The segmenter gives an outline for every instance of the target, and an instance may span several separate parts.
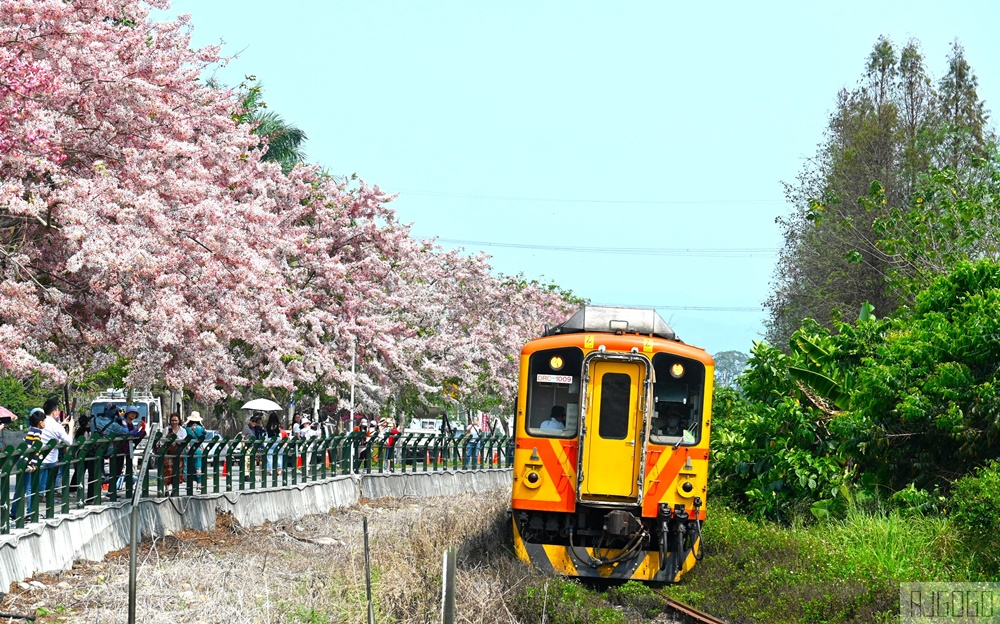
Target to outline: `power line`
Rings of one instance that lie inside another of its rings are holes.
[[[559,203],[634,205],[736,205],[759,204],[784,205],[784,200],[758,199],[712,199],[690,200],[660,200],[656,199],[648,200],[572,198],[514,196],[451,193],[432,191],[410,190],[398,190],[401,195],[436,197],[452,199],[469,199],[520,202]]]
[[[755,257],[772,256],[778,253],[779,249],[773,248],[656,248],[568,246],[496,242],[438,238],[437,242],[461,245],[471,245],[483,247],[491,247],[525,249],[581,253],[589,253],[678,257],[682,256],[693,257],[719,257],[723,258],[738,257]]]
[[[638,305],[634,305],[603,303],[596,303],[592,305],[617,307],[682,311],[723,312],[760,312],[765,310],[763,306],[750,307],[746,306],[687,306],[665,305],[652,305],[646,304]]]

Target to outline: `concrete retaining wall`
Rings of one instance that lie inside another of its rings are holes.
[[[294,519],[308,515],[327,513],[330,509],[354,506],[362,498],[451,496],[463,493],[493,491],[510,487],[511,470],[489,470],[349,476],[338,476],[323,481],[274,489],[199,495],[179,498],[147,499],[139,502],[140,529],[144,535],[168,535],[183,529],[214,530],[219,511],[231,513],[243,526],[255,526],[271,521]],[[75,511],[65,516],[43,521],[0,537],[0,592],[11,584],[41,573],[68,570],[77,559],[100,560],[108,553],[128,546],[130,503],[120,502]]]

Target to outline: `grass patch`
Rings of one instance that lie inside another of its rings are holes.
[[[607,598],[612,604],[619,605],[644,618],[654,618],[662,612],[663,604],[662,599],[655,594],[649,585],[635,581],[628,581],[622,585],[610,587],[607,592]]]
[[[630,621],[622,612],[609,605],[606,597],[597,592],[589,590],[576,580],[567,578],[554,577],[546,580],[541,584],[529,584],[520,591],[511,613],[516,616],[518,621],[527,622],[541,621],[551,624],[625,624]]]
[[[680,585],[666,588],[673,597],[737,624],[743,622],[850,624],[894,621],[898,613],[898,586],[900,582],[986,580],[944,517],[906,517],[878,512],[852,512],[846,519],[805,526],[784,526],[751,520],[717,505],[704,528],[707,556]]]

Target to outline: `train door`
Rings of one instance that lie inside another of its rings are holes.
[[[585,433],[581,442],[582,472],[579,491],[580,499],[596,501],[605,500],[637,500],[641,491],[639,476],[642,452],[641,443],[643,391],[647,367],[643,362],[594,360],[589,363]]]

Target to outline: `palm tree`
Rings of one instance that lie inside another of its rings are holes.
[[[238,124],[249,123],[253,125],[252,133],[261,138],[260,148],[266,150],[262,160],[280,164],[283,172],[287,174],[299,163],[305,160],[303,144],[307,139],[306,132],[288,123],[279,115],[272,111],[265,111],[267,105],[262,99],[262,86],[258,81],[249,86],[244,86],[246,92],[240,102],[240,111],[233,115]]]

